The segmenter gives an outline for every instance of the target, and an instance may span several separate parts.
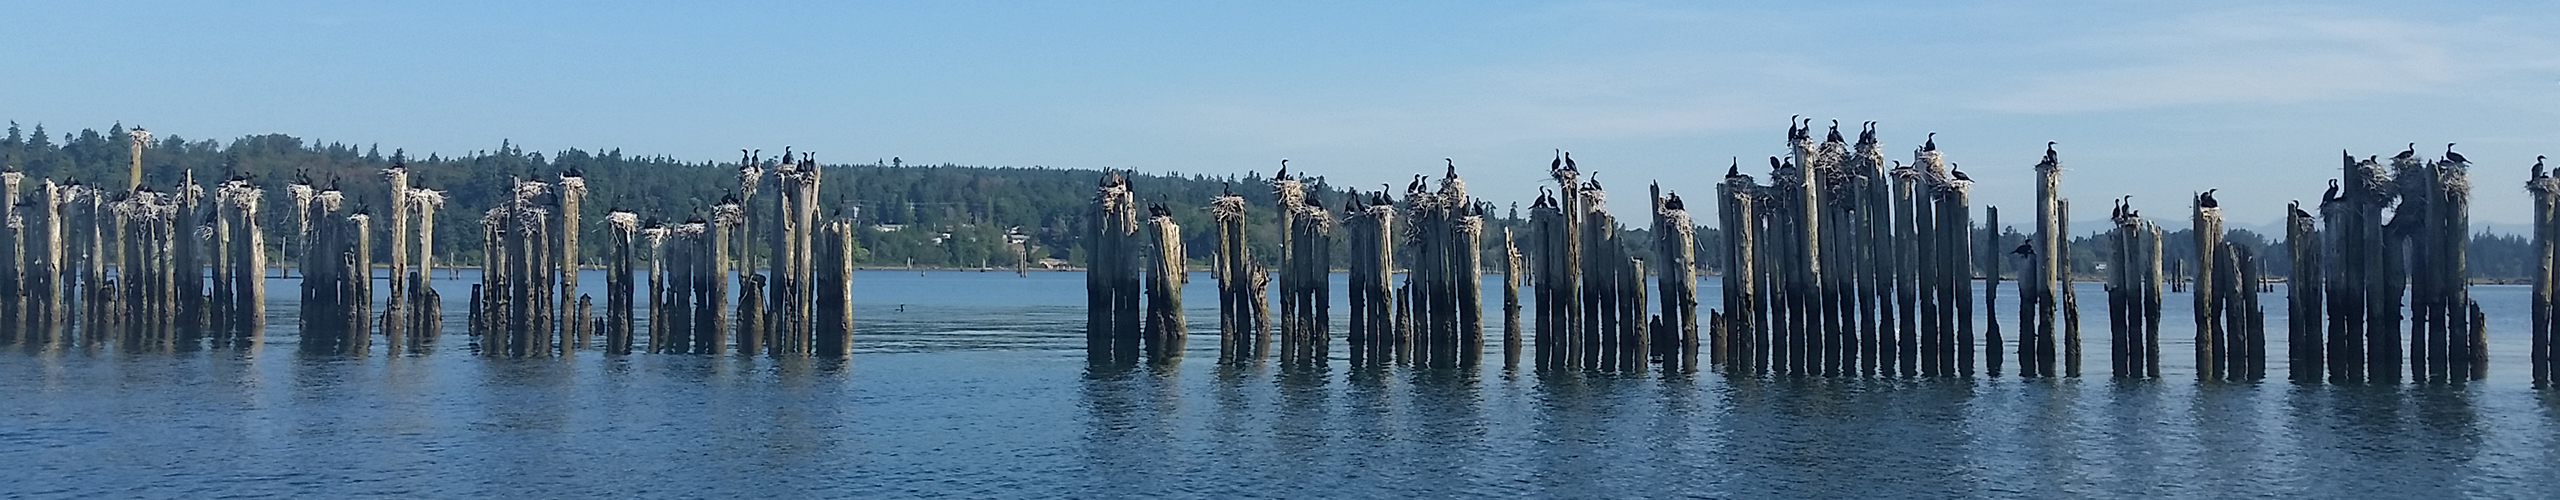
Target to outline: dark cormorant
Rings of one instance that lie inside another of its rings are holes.
[[[2546,157],[2538,155],[2536,163],[2533,166],[2533,178],[2542,178],[2547,176],[2544,163]]]
[[[1967,175],[1957,168],[1956,164],[1950,163],[1950,173],[1955,180],[1969,182],[1973,181]]]
[[[1563,156],[1566,169],[1569,171],[1574,171],[1578,172],[1578,168],[1570,155],[1570,152],[1563,152]]]
[[[2218,201],[2213,197],[2213,193],[2219,189],[2209,189],[2199,195],[2198,205],[2202,208],[2218,208]]]
[[[2300,209],[2300,205],[2298,200],[2294,200],[2289,205],[2289,209],[2294,217],[2302,219],[2309,219],[2313,216],[2307,212]]]
[[[2448,143],[2447,148],[2447,152],[2445,156],[2446,160],[2456,163],[2467,163],[2467,158],[2452,150],[2455,144],[2456,143]]]
[[[2058,159],[2058,156],[2055,150],[2055,145],[2059,143],[2055,141],[2048,141],[2047,151],[2045,152],[2044,161],[2048,163],[2056,163]]]
[[[2331,179],[2327,190],[2322,196],[2323,203],[2342,199],[2341,192],[2341,185],[2339,180]]]
[[[1837,128],[1838,122],[1835,118],[1831,123],[1827,133],[1826,142],[1844,142],[1843,136],[1841,136]]]
[[[1235,195],[1232,189],[1232,181],[1222,181],[1222,196],[1233,196]]]
[[[1555,149],[1556,154],[1550,165],[1551,173],[1560,170],[1563,163],[1561,149]]]
[[[1275,176],[1276,179],[1285,180],[1290,178],[1287,169],[1288,159],[1284,158],[1280,160],[1280,167]]]
[[[1685,205],[1679,196],[1675,192],[1668,195],[1664,203],[1666,208],[1673,210],[1685,210]]]
[[[1934,142],[1934,139],[1935,131],[1929,132],[1927,138],[1922,146],[1922,151],[1927,152],[1932,152],[1937,151],[1937,147]]]
[[[2025,256],[2033,257],[2035,254],[2030,242],[2023,241],[2009,253]]]
[[[1732,157],[1732,163],[1727,172],[1726,177],[1731,178],[1740,176],[1738,168],[1738,156]]]
[[[1444,162],[1446,166],[1446,172],[1445,177],[1453,179],[1457,177],[1455,170],[1453,158],[1444,157]]]
[[[2415,154],[2414,149],[2414,142],[2408,144],[2408,149],[2404,150],[2404,152],[2394,157],[2395,160],[2408,160],[2414,157]]]
[[[1769,159],[1770,166],[1773,171],[1783,169],[1783,165],[1780,158],[1777,156],[1771,156]]]
[[[1150,215],[1154,217],[1170,217],[1170,210],[1159,202],[1158,204],[1153,204],[1149,206]]]

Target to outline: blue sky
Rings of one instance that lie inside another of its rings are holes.
[[[1654,180],[1682,193],[1708,191],[1732,156],[1758,167],[1782,149],[1787,116],[1880,122],[1889,158],[1904,158],[1928,131],[1977,182],[1976,203],[2024,207],[2044,141],[2059,141],[2082,221],[2103,218],[2105,200],[2128,193],[2153,217],[2182,215],[2188,193],[2214,187],[2236,223],[2275,221],[2286,200],[2317,198],[2342,151],[2390,156],[2412,141],[2431,156],[2453,141],[2476,163],[2475,222],[2520,224],[2530,217],[2521,182],[2534,156],[2560,150],[2560,7],[2542,3],[1950,2],[1934,6],[1852,1],[1759,5],[1629,2],[948,2],[878,3],[436,2],[183,3],[131,1],[14,4],[0,20],[0,118],[67,128],[124,122],[197,139],[277,132],[328,141],[393,145],[448,154],[490,148],[506,138],[533,150],[620,148],[628,153],[726,161],[740,148],[816,150],[824,161],[863,162],[895,156],[914,162],[1219,173],[1269,170],[1284,156],[1297,168],[1351,185],[1400,181],[1455,157],[1477,195],[1504,202],[1530,198],[1553,148],[1565,148],[1616,191]]]

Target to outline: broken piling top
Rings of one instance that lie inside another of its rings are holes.
[[[629,211],[621,210],[613,210],[607,214],[605,220],[608,225],[620,231],[634,233],[640,231],[640,220],[637,214]]]
[[[1241,221],[1245,215],[1247,208],[1245,199],[1239,195],[1229,194],[1223,194],[1212,199],[1209,205],[1209,211],[1215,220],[1221,222]]]
[[[220,203],[230,203],[230,208],[237,208],[245,213],[255,213],[259,208],[259,197],[266,195],[266,190],[261,190],[255,185],[248,185],[248,179],[226,179],[219,191],[215,189],[215,196],[211,200],[220,200]],[[68,192],[87,192],[87,187],[71,186]],[[443,197],[434,197],[439,203],[443,203]]]
[[[2351,161],[2348,166],[2348,198],[2366,202],[2387,205],[2394,198],[2392,174],[2387,170],[2372,156],[2361,160]]]
[[[412,208],[424,211],[431,211],[443,205],[447,201],[442,191],[424,188],[410,188],[405,195]]]
[[[1119,236],[1131,236],[1135,234],[1137,220],[1134,196],[1127,178],[1117,172],[1107,172],[1104,176],[1095,196],[1097,207],[1104,215],[1115,218],[1117,225],[1107,224],[1103,227],[1113,227],[1120,232]]]
[[[742,203],[733,196],[727,196],[720,203],[711,207],[711,215],[710,222],[722,226],[737,226],[745,221],[746,211]]]
[[[2436,163],[2434,173],[2437,177],[2437,183],[2443,190],[2443,195],[2447,201],[2458,206],[2467,205],[2471,185],[2468,176],[2471,163],[2460,155],[2448,151],[2447,156]]]
[[[558,178],[560,192],[565,195],[583,195],[586,191],[586,183],[581,172],[575,169],[571,169],[563,172]]]

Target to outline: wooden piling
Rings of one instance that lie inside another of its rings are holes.
[[[1186,329],[1182,309],[1181,290],[1187,279],[1180,228],[1172,219],[1169,210],[1158,204],[1147,222],[1147,239],[1150,244],[1146,253],[1146,311],[1144,348],[1150,363],[1162,365],[1177,361],[1182,353]]]

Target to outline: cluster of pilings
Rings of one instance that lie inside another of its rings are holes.
[[[1320,200],[1306,192],[1301,181],[1287,175],[1285,164],[1274,180],[1274,192],[1280,217],[1281,268],[1278,282],[1280,293],[1280,361],[1290,365],[1322,365],[1328,357],[1331,338],[1330,317],[1330,277],[1332,261],[1333,216]],[[1175,254],[1171,264],[1179,264],[1180,254]]]
[[[2327,341],[2295,348],[2291,356],[2322,358],[2329,378],[2341,381],[2391,381],[2400,379],[2404,351],[2413,375],[2421,379],[2475,379],[2486,375],[2485,326],[2467,292],[2469,161],[2450,150],[2438,160],[2419,158],[2413,147],[2391,159],[2388,171],[2376,157],[2343,157],[2343,184],[2333,184],[2320,205],[2323,227],[2318,250],[2321,267],[2296,267],[2293,283],[2320,283],[2319,300],[2325,302]],[[2403,296],[2410,299],[2406,350],[2402,344]],[[2387,221],[2383,210],[2393,209]]]
[[[1138,208],[1128,178],[1116,172],[1105,174],[1088,213],[1088,233],[1085,241],[1088,258],[1087,285],[1088,304],[1087,347],[1092,361],[1118,364],[1135,363],[1141,360],[1143,341],[1146,337],[1141,319],[1147,304],[1140,301],[1144,291],[1140,275],[1144,269]],[[1169,362],[1173,358],[1153,358],[1152,362]],[[1179,315],[1179,310],[1168,312]]]
[[[1217,239],[1212,265],[1212,278],[1217,282],[1220,329],[1220,363],[1237,363],[1258,360],[1267,354],[1269,332],[1267,303],[1263,299],[1269,276],[1260,263],[1253,260],[1246,234],[1246,219],[1247,204],[1244,198],[1230,192],[1212,200],[1209,206]],[[1360,331],[1359,312],[1355,309],[1354,332]],[[1354,296],[1361,292],[1355,277]],[[1358,268],[1355,262],[1353,276],[1358,276]]]
[[[1578,166],[1566,155],[1550,163],[1550,176],[1560,189],[1552,195],[1543,192],[1531,205],[1532,249],[1530,255],[1536,303],[1537,351],[1535,361],[1541,369],[1576,369],[1632,372],[1645,370],[1657,355],[1681,352],[1678,345],[1654,346],[1648,328],[1650,322],[1645,274],[1650,269],[1630,252],[1629,243],[1621,238],[1617,220],[1604,209],[1606,193],[1596,180],[1581,180]]]
[[[263,243],[257,212],[261,191],[239,177],[208,189],[188,177],[167,194],[147,188],[135,177],[121,193],[48,179],[35,186],[33,197],[19,198],[26,175],[12,171],[0,175],[0,207],[5,207],[6,239],[0,246],[0,342],[45,347],[78,343],[92,346],[117,345],[132,349],[173,347],[208,342],[216,346],[253,345],[260,339],[264,318]],[[150,135],[136,128],[131,145],[131,171],[139,176],[142,149]]]
[[[2068,354],[2065,374],[2077,376],[2079,372],[2079,339],[2077,335],[2076,312],[2065,312],[2063,308],[2077,305],[2070,298],[2074,282],[2068,268],[2069,201],[2060,197],[2062,165],[2050,142],[2045,157],[2034,168],[2036,179],[2035,231],[2028,236],[2032,239],[2011,253],[2024,257],[2025,263],[2020,272],[2017,336],[2018,375],[2026,377],[2055,377],[2057,355]],[[2062,336],[2057,342],[2057,322]]]
[[[583,194],[583,180],[574,173],[563,173],[558,189],[546,182],[511,178],[507,198],[485,212],[482,220],[484,261],[480,283],[474,286],[471,328],[483,354],[511,356],[542,356],[574,354],[579,344],[575,328],[560,328],[564,323],[556,297],[567,295],[555,287],[562,261],[574,262],[578,252],[557,238],[558,233],[577,230],[574,219],[558,220],[574,213],[561,211],[562,205]]]
[[[1719,208],[1725,229],[1725,309],[1717,312],[1720,349],[1712,349],[1711,361],[1741,373],[1850,374],[1948,376],[1973,371],[1973,250],[1968,179],[1945,163],[1932,138],[1915,151],[1915,164],[1886,169],[1872,125],[1863,130],[1853,150],[1834,126],[1821,144],[1812,141],[1809,124],[1790,123],[1787,137],[1793,156],[1771,159],[1771,184],[1763,186],[1733,167],[1720,187]]]
[[[1346,287],[1350,317],[1348,340],[1351,359],[1354,364],[1375,365],[1403,358],[1409,333],[1402,328],[1399,292],[1394,285],[1396,249],[1400,240],[1397,236],[1397,209],[1389,194],[1383,191],[1369,193],[1367,203],[1354,203],[1347,200],[1342,224],[1347,233],[1348,255]]]
[[[1403,201],[1407,223],[1401,236],[1407,243],[1405,280],[1399,292],[1401,326],[1412,345],[1396,351],[1411,354],[1401,360],[1416,366],[1445,367],[1472,366],[1481,360],[1484,329],[1481,294],[1482,207],[1467,194],[1452,162],[1435,190],[1424,177],[1409,185]]]
[[[409,172],[405,165],[396,163],[384,171],[389,196],[389,222],[385,225],[389,238],[388,294],[381,322],[387,348],[394,354],[402,352],[423,352],[441,332],[441,297],[429,284],[434,266],[433,254],[434,214],[444,203],[443,192],[409,185]]]
[[[1653,334],[1648,342],[1656,351],[1666,370],[1683,370],[1695,365],[1700,346],[1699,330],[1696,314],[1698,283],[1695,265],[1695,229],[1685,208],[1685,202],[1675,193],[1665,196],[1658,183],[1649,188],[1653,211],[1651,233],[1656,239],[1654,253],[1657,257],[1654,271],[1660,296],[1657,314],[1650,319],[1646,330]],[[1516,323],[1516,311],[1507,317]],[[1506,238],[1505,249],[1509,254],[1509,244]],[[1507,299],[1506,305],[1517,300]]]
[[[2109,319],[2110,360],[2113,376],[2120,378],[2156,378],[2160,376],[2159,349],[2159,331],[2163,294],[2161,256],[2163,232],[2159,226],[2143,218],[2132,208],[2129,198],[2119,201],[2113,213],[2113,227],[2103,242],[2110,251],[2106,257],[2106,285]]]
[[[2192,205],[2192,232],[2198,252],[2195,262],[2196,284],[2191,290],[2196,330],[2195,352],[2198,377],[2202,379],[2254,380],[2263,378],[2265,369],[2265,337],[2263,331],[2263,308],[2258,301],[2263,281],[2261,264],[2250,248],[2225,241],[2223,218],[2212,190],[2197,194]]]

